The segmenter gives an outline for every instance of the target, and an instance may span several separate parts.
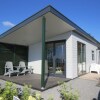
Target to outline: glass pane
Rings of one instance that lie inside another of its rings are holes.
[[[86,53],[85,49],[85,45],[83,44],[82,44],[82,72],[83,74],[86,70],[86,56],[85,51]]]
[[[79,63],[83,62],[81,60],[81,43],[78,43],[78,63]]]
[[[53,66],[53,50],[54,52],[53,47],[53,43],[49,43],[51,44],[47,44],[47,54],[48,66],[49,73],[54,73]]]
[[[78,49],[78,74],[80,75],[84,73],[85,71],[86,73],[86,50],[85,45],[79,42],[78,43],[78,47],[77,45]]]
[[[65,44],[64,42],[59,42],[61,43],[56,43],[55,46],[55,73],[58,74],[64,74],[64,70],[65,62],[65,50],[64,45],[65,47],[64,43]]]
[[[21,46],[13,45],[8,44],[0,43],[0,74],[4,74],[4,70],[6,61],[12,61],[15,66],[18,66],[19,62],[19,61],[23,61],[27,62],[28,58],[28,47]]]

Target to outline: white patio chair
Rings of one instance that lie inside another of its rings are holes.
[[[100,71],[100,65],[95,63],[92,63],[90,67],[90,73],[93,71],[97,72],[99,75]]]
[[[14,67],[12,62],[11,61],[7,61],[5,65],[5,70],[4,77],[5,75],[9,75],[10,78],[11,76],[11,74],[16,73],[17,73],[17,77],[19,73],[19,70],[16,65],[17,70],[14,70]]]
[[[24,74],[25,76],[26,72],[27,72],[31,74],[33,73],[33,70],[31,66],[26,66],[24,61],[20,61],[19,64],[19,68],[22,68],[22,72],[21,70],[20,74]],[[27,70],[27,68],[28,68],[28,69]]]

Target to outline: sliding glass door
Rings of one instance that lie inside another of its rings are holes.
[[[54,63],[55,61],[55,74],[57,74],[64,75],[65,65],[65,43],[63,42],[58,42],[60,43],[55,43],[55,58],[54,56],[55,60]]]
[[[18,66],[20,60],[21,61],[25,61],[27,65],[28,59],[28,47],[26,46],[14,45],[10,44],[0,43],[0,75],[3,75],[4,74],[5,66],[6,61],[12,61],[14,65],[14,66]]]
[[[77,54],[78,58],[78,75],[82,75],[82,74],[86,73],[86,48],[85,44],[79,42],[78,41],[77,46],[78,51],[77,49],[78,52],[78,56]]]
[[[46,45],[47,51],[47,58],[48,66],[48,70],[50,74],[54,74],[54,67],[53,69],[54,65],[53,63],[54,57],[53,58],[54,54],[53,43],[49,43]]]
[[[65,61],[66,55],[65,57],[66,53],[65,50],[66,52],[65,45],[65,41],[55,41],[53,42],[48,42],[46,46],[47,48],[47,53],[48,67],[49,75],[62,76],[66,75],[65,74]]]

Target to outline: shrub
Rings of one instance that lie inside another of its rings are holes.
[[[18,89],[17,89],[15,84],[11,82],[6,82],[5,88],[3,89],[0,88],[0,100],[13,100],[13,96],[18,96],[19,94]],[[79,99],[79,95],[77,91],[73,91],[71,87],[72,86],[68,86],[64,83],[60,85],[60,89],[61,88],[59,91],[61,95],[62,100],[78,100]],[[33,92],[35,93],[31,94],[31,86],[24,85],[20,98],[20,100],[29,100],[33,99],[34,100],[44,100],[41,96],[39,92]],[[48,100],[53,100],[53,99],[52,95],[51,98],[50,96]]]
[[[24,85],[22,93],[21,100],[28,100],[29,97],[31,93],[31,86]]]
[[[54,100],[53,97],[54,96],[51,96],[47,99],[50,100]]]
[[[45,100],[40,96],[42,95],[38,92],[35,92],[31,95],[35,98],[37,99],[35,100]]]
[[[24,100],[32,100],[30,99],[35,100],[42,100],[41,95],[39,92],[33,92],[35,93],[31,94],[31,86],[29,86],[25,85],[23,89],[21,98],[19,99]]]
[[[72,87],[67,85],[65,84],[67,83],[62,83],[60,86],[61,89],[59,90],[62,100],[78,100],[79,99],[79,95],[78,91],[74,90],[76,91],[72,90]]]
[[[5,88],[4,89],[0,89],[0,91],[2,91],[0,95],[0,97],[4,98],[2,99],[5,100],[13,100],[13,96],[17,96],[18,94],[17,95],[17,90],[16,85],[11,82],[6,82]]]

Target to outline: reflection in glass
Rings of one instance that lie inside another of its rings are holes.
[[[51,43],[47,45],[47,54],[48,66],[49,73],[53,73],[53,44]]]
[[[55,73],[58,74],[64,74],[64,70],[65,62],[64,63],[65,55],[64,57],[65,53],[64,44],[63,42],[59,43],[56,43],[55,46]]]
[[[78,74],[81,75],[85,73],[86,71],[86,51],[85,44],[83,44],[79,42],[78,43],[78,47],[77,45],[78,49],[77,47],[78,51]]]
[[[59,42],[51,42],[46,44],[47,50],[47,54],[48,66],[49,74],[55,74],[53,75],[57,74],[55,75],[59,74],[64,75],[65,67],[65,56],[66,58],[65,53],[65,49],[66,51],[65,46],[65,41],[61,41]]]

